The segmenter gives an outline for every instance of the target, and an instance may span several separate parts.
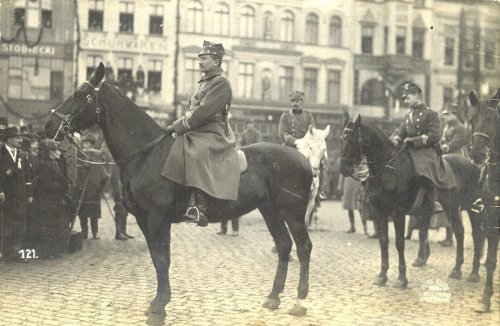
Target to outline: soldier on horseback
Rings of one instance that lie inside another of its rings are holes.
[[[422,100],[422,92],[420,88],[413,83],[407,83],[402,88],[402,100],[410,109],[400,127],[398,134],[392,139],[397,146],[403,143],[408,147],[415,171],[416,175],[422,178],[422,184],[430,195],[433,200],[436,195],[436,187],[443,189],[450,189],[456,187],[456,181],[454,175],[447,172],[444,161],[440,159],[436,150],[441,135],[440,121],[437,112],[430,109]]]
[[[296,148],[296,140],[304,137],[307,132],[310,125],[315,126],[314,119],[310,112],[303,110],[303,99],[304,93],[296,90],[294,90],[289,94],[290,100],[292,103],[292,109],[288,112],[284,112],[281,116],[279,123],[279,135],[284,144]]]
[[[199,82],[199,87],[190,100],[190,107],[184,116],[177,120],[172,125],[167,127],[166,132],[177,138],[168,157],[161,175],[178,184],[188,187],[190,191],[187,210],[184,216],[189,220],[195,222],[200,226],[208,225],[207,210],[209,196],[217,199],[233,201],[237,201],[240,174],[236,146],[236,138],[228,123],[227,117],[232,95],[231,85],[227,78],[222,75],[221,62],[225,53],[223,45],[204,41],[203,47],[199,55],[200,61],[199,66],[204,75]]]

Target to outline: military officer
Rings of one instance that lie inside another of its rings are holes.
[[[241,146],[244,146],[256,143],[262,141],[262,136],[260,131],[254,128],[254,122],[250,119],[246,121],[246,128],[242,135],[241,144]]]
[[[442,112],[442,116],[446,124],[444,127],[442,135],[440,142],[440,147],[443,154],[454,153],[463,155],[468,156],[466,145],[467,139],[467,131],[465,127],[461,124],[458,118],[458,113],[459,109],[458,105],[454,104],[446,104],[445,108]]]
[[[280,138],[283,142],[285,144],[292,147],[296,147],[296,140],[304,137],[307,132],[310,125],[315,126],[314,119],[310,112],[303,110],[303,99],[304,93],[300,91],[294,90],[289,95],[292,106],[291,110],[282,114],[279,123],[279,132]]]
[[[198,89],[190,100],[190,108],[185,115],[166,128],[166,132],[171,134],[176,138],[166,162],[161,175],[173,182],[190,188],[190,193],[187,210],[184,216],[189,220],[196,222],[200,226],[206,226],[208,222],[207,209],[209,196],[217,199],[236,202],[238,193],[240,172],[238,158],[236,150],[236,138],[227,120],[228,112],[231,103],[232,93],[230,82],[223,74],[221,67],[222,58],[225,53],[223,45],[205,41],[199,55],[200,61],[199,66],[204,75],[199,82]]]
[[[456,187],[456,181],[453,174],[447,171],[438,156],[435,146],[438,142],[440,138],[441,129],[438,114],[422,102],[422,90],[413,83],[408,83],[403,86],[401,91],[404,104],[410,108],[410,112],[407,113],[404,120],[400,126],[398,134],[394,136],[393,141],[398,145],[402,142],[408,147],[414,166],[416,176],[421,177],[422,183],[433,199],[436,195],[436,187],[443,189],[450,189]]]

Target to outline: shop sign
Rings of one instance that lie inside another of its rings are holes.
[[[164,38],[153,37],[145,39],[146,38],[139,38],[135,36],[110,34],[106,35],[102,34],[86,33],[82,39],[82,48],[86,49],[101,50],[106,50],[113,49],[114,51],[135,52],[143,53],[164,54],[168,51],[168,41]]]
[[[60,58],[64,57],[65,52],[63,45],[36,45],[30,48],[27,44],[11,43],[0,43],[0,53],[4,54],[13,55],[29,56],[50,57],[55,57]]]

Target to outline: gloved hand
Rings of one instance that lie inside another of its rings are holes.
[[[172,135],[175,131],[174,127],[172,126],[174,125],[169,125],[171,126],[167,126],[165,130],[165,133],[168,135]]]

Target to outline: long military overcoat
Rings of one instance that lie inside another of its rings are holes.
[[[225,200],[237,200],[240,176],[238,159],[236,149],[236,138],[225,118],[227,108],[230,103],[232,95],[230,83],[222,74],[222,69],[218,68],[207,73],[200,81],[199,88],[192,97],[190,103],[190,108],[185,116],[175,121],[173,125],[177,136],[162,171],[161,175],[174,182],[185,186],[198,188],[214,198]]]
[[[439,118],[437,113],[426,106],[424,103],[413,108],[406,116],[399,129],[398,137],[402,140],[406,138],[414,138],[413,143],[409,145],[409,152],[414,165],[416,175],[424,177],[431,180],[438,188],[445,189],[450,189],[456,187],[456,182],[455,177],[447,163],[438,156],[434,145],[439,141],[441,131]]]

